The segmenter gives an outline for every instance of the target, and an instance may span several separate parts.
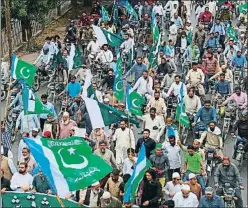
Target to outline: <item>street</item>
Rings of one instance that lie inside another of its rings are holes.
[[[243,207],[247,207],[247,183],[248,185],[247,176],[247,159],[244,163],[243,167],[240,168],[240,173],[243,181],[244,187],[245,185],[245,190],[242,191],[242,196],[244,203],[245,206]],[[229,136],[224,145],[224,155],[230,157],[231,159],[233,152],[234,140],[235,139],[230,136]],[[31,54],[25,55],[21,57],[23,60],[28,62],[33,63],[36,58],[39,54],[38,53],[35,53]],[[19,141],[17,141],[13,144],[12,151],[12,152],[14,156],[14,162],[16,165],[17,161],[17,153],[18,145]],[[3,120],[6,102],[2,102],[0,105],[0,110],[1,120]],[[37,93],[40,98],[41,94],[46,93],[46,85],[42,85],[41,88],[38,93]],[[192,11],[191,19],[192,23],[194,26],[194,28],[196,24],[196,20],[194,16],[194,11]],[[188,144],[191,144],[193,140],[192,139],[189,139]],[[231,161],[234,163],[236,163],[236,161]]]

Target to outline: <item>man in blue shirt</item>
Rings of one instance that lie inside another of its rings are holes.
[[[216,82],[215,85],[215,90],[214,88],[215,93],[218,93],[222,95],[223,96],[227,95],[231,93],[230,82],[226,80],[225,79],[225,74],[223,73],[221,74],[220,75],[220,81]]]
[[[245,64],[246,60],[246,59],[242,54],[240,50],[239,51],[238,49],[237,54],[233,59],[232,62],[233,60],[233,66],[235,66],[243,68]]]
[[[204,106],[200,108],[196,115],[195,115],[194,119],[194,123],[192,123],[192,126],[196,126],[195,125],[199,118],[200,118],[201,123],[203,123],[205,127],[207,127],[210,121],[214,121],[214,122],[218,121],[216,119],[216,110],[215,108],[211,106],[211,102],[210,100],[206,100],[204,103]]]
[[[54,105],[51,103],[47,101],[48,95],[46,94],[42,94],[41,97],[42,102],[45,107],[47,107],[48,110],[52,113],[53,117],[54,118],[55,118],[56,120],[57,116]],[[42,132],[43,130],[45,121],[47,120],[47,115],[49,114],[40,114],[40,125]]]
[[[64,94],[64,92],[68,92],[68,95],[73,98],[77,97],[80,93],[82,88],[80,83],[75,81],[76,79],[76,77],[75,76],[71,76],[71,80],[70,81],[63,92],[61,92],[58,96],[62,96],[60,95]]]
[[[225,38],[225,31],[224,24],[223,26],[220,22],[220,19],[216,19],[216,22],[212,27],[210,31],[211,34],[213,32],[214,33],[218,32],[220,35],[220,39],[219,41],[222,46],[223,50],[225,47],[225,42],[224,44]]]
[[[219,196],[214,194],[214,191],[212,187],[207,187],[205,190],[205,195],[204,195],[200,198],[198,207],[201,208],[221,208],[225,207],[224,200]]]
[[[217,48],[218,44],[218,42],[214,35],[213,31],[211,34],[210,32],[210,36],[206,43],[205,47],[208,48],[208,47]]]
[[[143,63],[141,62],[143,62],[143,58],[141,57],[137,57],[136,62],[126,74],[125,77],[127,77],[133,73],[134,73],[135,80],[134,80],[136,84],[136,82],[141,76],[142,76],[143,72],[147,70],[147,66]]]

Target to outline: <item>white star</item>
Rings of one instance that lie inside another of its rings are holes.
[[[67,150],[70,152],[70,155],[75,154],[75,152],[74,154],[75,149],[71,147],[71,148]]]

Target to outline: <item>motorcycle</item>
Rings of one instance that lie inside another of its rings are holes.
[[[1,91],[1,102],[5,100],[7,96],[8,92],[7,94],[8,90],[8,85],[7,80],[6,80],[2,78]]]
[[[238,188],[232,188],[230,185],[230,183],[225,183],[223,188],[222,186],[223,193],[223,196],[222,197],[225,203],[225,207],[227,208],[231,208],[235,207],[235,200],[239,200],[238,199],[235,195],[235,190]]]
[[[167,115],[172,118],[174,119],[176,114],[176,110],[178,103],[178,97],[176,96],[170,96],[166,99],[167,105]]]
[[[238,86],[242,85],[242,76],[243,72],[242,74],[243,70],[242,67],[234,67],[233,72],[234,87],[234,88]]]
[[[238,162],[238,166],[241,167],[242,167],[243,163],[244,157],[246,153],[244,150],[244,147],[247,142],[247,140],[242,138],[240,138],[241,140],[239,144],[238,143],[238,147],[236,156],[235,160],[239,161]]]
[[[197,123],[196,124],[194,130],[194,138],[196,139],[200,139],[201,137],[201,136],[206,129],[206,128],[203,123],[199,122]]]
[[[14,130],[16,126],[16,122],[18,117],[22,110],[22,108],[10,108],[7,113],[8,117],[7,115],[6,125],[7,123],[7,128],[8,128],[10,132],[11,142],[14,143],[16,139],[17,135],[15,131]]]

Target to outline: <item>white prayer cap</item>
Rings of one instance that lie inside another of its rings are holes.
[[[102,196],[102,199],[110,199],[111,198],[111,194],[108,192],[104,192]]]
[[[175,178],[180,178],[180,174],[178,172],[174,172],[172,175],[173,180]]]
[[[189,180],[196,177],[197,176],[193,173],[190,173],[188,177],[189,177]]]
[[[37,128],[33,128],[32,131],[39,132],[39,129]]]
[[[69,113],[68,112],[64,112],[63,115],[63,117],[69,117]]]
[[[187,184],[182,184],[181,189],[181,190],[190,191],[190,186]]]
[[[1,147],[1,155],[5,154],[4,153],[4,150],[2,145]]]
[[[99,181],[96,182],[91,185],[92,186],[96,186],[100,185]]]

